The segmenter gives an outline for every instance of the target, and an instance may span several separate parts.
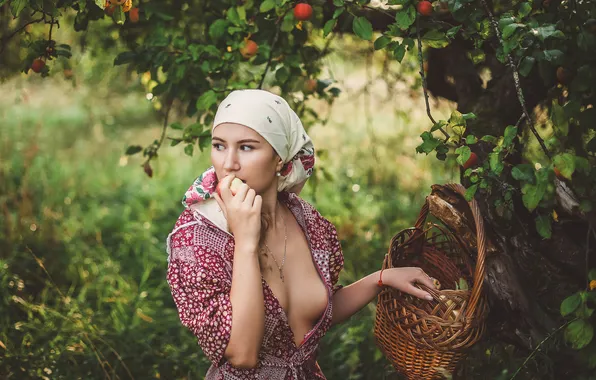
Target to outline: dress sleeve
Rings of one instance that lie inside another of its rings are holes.
[[[196,337],[203,351],[212,363],[219,366],[230,339],[232,322],[232,306],[230,298],[231,280],[226,270],[226,265],[222,252],[216,252],[208,247],[193,244],[193,235],[197,226],[189,226],[179,230],[171,236],[170,260],[167,273],[167,280],[182,324],[191,330]]]
[[[328,222],[330,251],[329,264],[330,275],[331,283],[333,287],[333,294],[343,287],[343,285],[338,284],[339,277],[342,270],[344,266],[344,258],[340,242],[338,238],[336,227],[330,222]]]

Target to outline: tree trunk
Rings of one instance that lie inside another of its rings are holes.
[[[574,213],[570,206],[576,201],[564,191],[565,184],[557,179],[558,204],[555,209],[558,214],[559,221],[553,224],[552,239],[544,240],[536,233],[534,217],[523,205],[520,192],[514,195],[514,213],[511,219],[505,219],[497,214],[493,205],[497,188],[491,193],[479,190],[476,194],[485,222],[486,231],[490,239],[490,251],[487,257],[485,283],[491,309],[489,316],[487,335],[501,342],[515,345],[525,354],[529,354],[550,333],[565,322],[559,311],[562,300],[585,286],[587,268],[594,266],[594,248],[588,249],[588,239],[592,240],[589,247],[596,247],[594,236],[588,236],[589,223]],[[484,87],[476,69],[466,57],[468,49],[467,42],[455,40],[448,48],[429,51],[428,86],[430,93],[457,102],[459,111],[463,113],[472,112],[478,116],[468,126],[468,132],[480,137],[486,135],[502,136],[506,127],[517,123],[522,114],[511,72],[495,59],[494,52],[488,51],[485,66],[491,72],[492,78]],[[528,77],[522,79],[522,86],[528,110],[532,110],[547,98],[547,90],[537,72],[532,72]],[[554,379],[572,375],[580,370],[574,351],[563,349],[551,357]],[[479,143],[472,147],[482,163],[493,148]],[[506,164],[511,166],[522,162],[522,142],[518,141],[516,152]],[[446,201],[453,200],[453,196],[440,187],[435,187],[432,194]],[[515,188],[520,188],[512,177],[505,180]],[[461,214],[465,213],[466,205],[454,206]],[[471,184],[464,178],[462,170],[462,184],[467,187]],[[457,230],[453,223],[443,218],[443,222]],[[474,242],[476,236],[468,230],[467,235]]]

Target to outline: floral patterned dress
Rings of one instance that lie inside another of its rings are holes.
[[[234,251],[234,237],[218,227],[203,215],[191,209],[186,209],[181,215],[168,239],[169,264],[167,278],[182,324],[189,328],[198,339],[198,343],[212,364],[206,375],[206,380],[283,379],[287,380],[326,379],[316,361],[317,349],[320,341],[331,325],[333,295],[341,286],[337,285],[339,274],[343,267],[343,257],[335,226],[323,217],[308,203],[292,193],[281,193],[281,199],[293,214],[306,236],[315,266],[328,291],[328,303],[325,311],[313,328],[305,335],[301,344],[297,346],[285,312],[266,281],[262,278],[265,314],[265,330],[260,352],[258,366],[253,369],[240,369],[231,366],[223,356],[230,338],[232,321],[232,308],[230,297]]]

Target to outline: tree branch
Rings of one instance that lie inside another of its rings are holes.
[[[4,36],[0,37],[1,44],[0,45],[0,53],[2,53],[3,52],[8,41],[24,29],[29,25],[36,23],[38,23],[44,21],[43,15],[40,19],[35,19],[24,24],[20,27],[16,29],[12,32],[6,36]]]
[[[578,319],[576,318],[572,320],[571,320],[560,326],[554,331],[549,334],[542,340],[525,360],[522,364],[516,371],[513,375],[509,380],[513,380],[525,366],[528,362],[538,351],[544,343],[545,343],[554,336],[561,330],[574,321]]]
[[[518,71],[511,54],[507,54],[507,64],[512,72],[517,95],[524,114],[528,122],[528,125],[538,141],[542,149],[549,159],[552,160],[552,157],[546,146],[544,141],[538,133],[534,125],[534,122],[528,111],[521,86]],[[504,46],[504,42],[498,26],[498,24],[493,14],[485,0],[481,0],[482,3],[489,17],[492,26],[501,46]]]
[[[420,74],[422,79],[423,91],[425,99],[426,108],[427,114],[433,125],[436,125],[436,122],[432,116],[430,109],[428,92],[426,78],[424,71],[424,63],[422,51],[422,44],[420,32],[420,24],[418,14],[416,20],[416,28],[418,48],[418,57],[420,70]],[[450,135],[441,127],[438,129],[445,135],[446,139],[450,139]]]

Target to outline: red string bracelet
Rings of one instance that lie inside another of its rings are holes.
[[[383,287],[384,285],[382,281],[382,275],[384,268],[380,271],[380,276],[378,281],[377,284],[378,287]]]

